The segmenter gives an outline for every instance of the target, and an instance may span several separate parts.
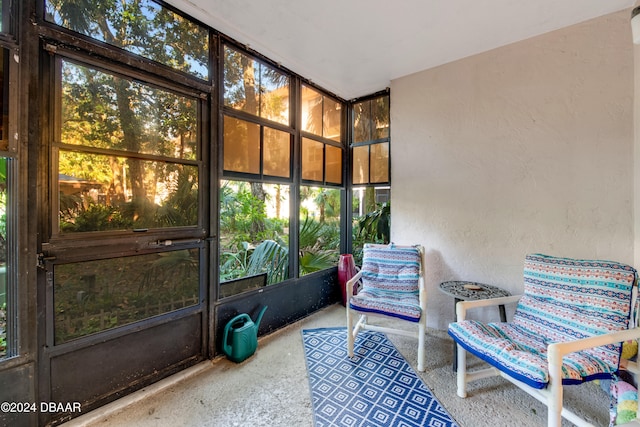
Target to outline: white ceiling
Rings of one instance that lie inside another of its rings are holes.
[[[388,88],[391,80],[436,66],[633,6],[634,0],[323,0],[167,0],[174,6],[267,57],[345,99],[350,99]]]

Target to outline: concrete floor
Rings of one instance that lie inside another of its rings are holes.
[[[313,416],[301,335],[301,329],[346,326],[344,307],[338,304],[319,311],[311,316],[259,340],[258,351],[251,357],[238,365],[222,357],[212,361],[207,361],[64,424],[65,427],[84,426],[88,427],[109,426],[144,427],[184,426],[215,427],[243,426],[296,427],[313,426]],[[452,342],[445,331],[430,330],[427,339],[427,372],[419,374],[442,404],[462,427],[530,427],[546,425],[546,407],[502,378],[490,378],[471,384],[468,389],[469,398],[459,399],[455,392],[455,377],[451,367]],[[590,420],[596,426],[608,426],[608,398],[596,383],[567,387],[565,393],[567,405]],[[412,367],[416,367],[416,339],[397,336],[388,336]],[[562,426],[573,425],[565,421]],[[396,321],[384,321],[397,325]]]

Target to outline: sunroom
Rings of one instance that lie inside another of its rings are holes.
[[[638,252],[637,142],[635,48],[629,23],[634,1],[516,4],[501,0],[489,9],[470,1],[453,5],[414,1],[401,5],[382,2],[267,2],[256,4],[196,1],[125,0],[114,2],[75,0],[1,0],[2,102],[0,184],[0,385],[0,402],[80,402],[84,414],[220,355],[224,324],[240,312],[254,316],[267,306],[258,334],[265,337],[341,301],[336,270],[340,255],[350,253],[359,262],[364,242],[424,244],[429,328],[443,331],[453,319],[452,299],[437,290],[447,280],[472,280],[519,292],[523,255],[532,252],[640,264]],[[9,425],[57,425],[80,415],[69,411],[0,412],[0,422]]]

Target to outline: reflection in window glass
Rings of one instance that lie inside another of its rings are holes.
[[[371,183],[384,183],[389,182],[389,143],[379,143],[370,145],[371,151],[370,159],[371,163],[370,170],[371,168]]]
[[[290,77],[285,74],[254,59],[228,46],[224,48],[224,105],[247,113],[286,125],[290,125],[289,108]]]
[[[61,232],[79,232],[186,226],[194,226],[198,224],[198,167],[165,162],[147,161],[130,158],[59,150],[59,211]]]
[[[302,89],[302,124],[303,130],[318,136],[340,142],[342,141],[342,125],[341,121],[342,113],[342,103],[323,95],[319,92],[303,84]]]
[[[325,147],[326,152],[325,175],[325,180],[327,183],[338,184],[342,184],[342,149],[327,144]]]
[[[386,95],[372,99],[353,104],[353,112],[354,118],[353,123],[354,143],[363,142],[381,139],[389,138],[389,124],[390,120],[389,105],[389,96]]]
[[[161,314],[199,304],[199,249],[191,249],[134,256],[58,265],[54,269],[54,291],[55,343],[60,344],[74,339],[128,324]]]
[[[209,79],[209,32],[207,28],[194,23],[151,0],[89,1],[83,2],[81,7],[76,0],[47,0],[45,20],[125,50],[203,79]]]
[[[322,136],[323,129],[322,125],[323,105],[322,106],[323,97],[319,92],[304,85],[302,87],[302,127],[304,131],[311,133],[315,135]]]
[[[325,97],[323,120],[323,136],[334,141],[341,142],[341,130],[342,104],[329,98]]]
[[[369,182],[369,146],[359,146],[353,148],[353,184],[365,184]]]
[[[299,244],[300,248],[299,263],[299,272],[301,276],[317,271],[333,267],[337,264],[340,250],[340,211],[341,189],[336,189],[319,187],[301,186],[300,191],[301,206],[300,211],[300,221]]]
[[[323,177],[324,159],[323,152],[324,144],[307,138],[302,138],[302,179],[323,182]]]
[[[8,190],[7,169],[9,160],[6,158],[0,158],[0,359],[6,357],[10,352],[6,344],[10,341],[8,336],[9,331],[13,325],[10,324],[15,317],[15,311],[16,307],[12,306],[8,297],[9,290],[7,286],[7,266],[8,262],[7,249],[7,244],[9,240],[7,233],[7,194]]]
[[[220,277],[221,287],[220,294],[224,297],[255,287],[261,280],[235,281],[240,278],[258,276],[266,273],[265,284],[274,284],[289,278],[289,234],[289,212],[290,190],[289,185],[223,180],[220,187]]]
[[[373,123],[373,129],[375,129],[372,139],[380,139],[389,138],[389,123],[390,119],[389,100],[389,96],[382,96],[371,101],[371,115]]]
[[[265,175],[289,178],[291,175],[291,151],[290,134],[285,132],[264,127],[264,149],[263,172]]]
[[[246,121],[226,116],[224,118],[224,142],[223,146],[224,154],[224,170],[229,171],[257,174],[260,174],[260,126]]]
[[[198,225],[198,166],[185,163],[197,159],[198,123],[198,100],[183,96],[62,59],[61,64],[59,101],[61,106],[58,161],[59,221],[60,232],[78,232],[185,226]],[[133,154],[158,157],[163,160],[143,160]]]
[[[370,108],[371,106],[370,101],[363,101],[353,105],[353,141],[357,143],[372,140],[372,122],[370,119],[371,115]]]
[[[193,160],[197,158],[197,114],[198,103],[196,99],[153,87],[148,85],[67,61],[62,61],[61,113],[62,117],[61,143],[118,150],[176,158]]]
[[[389,144],[390,139],[389,124],[390,120],[389,111],[389,94],[353,104],[353,133],[354,143],[359,144],[352,149],[352,184],[385,184],[390,182],[390,169]]]

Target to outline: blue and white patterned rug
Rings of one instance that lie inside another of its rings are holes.
[[[353,360],[346,355],[346,328],[322,328],[302,330],[304,347],[310,384],[316,427],[335,426],[379,426],[383,427],[396,426],[408,427],[421,426],[444,427],[459,427],[385,335],[379,332],[367,331],[360,332],[356,341]]]

